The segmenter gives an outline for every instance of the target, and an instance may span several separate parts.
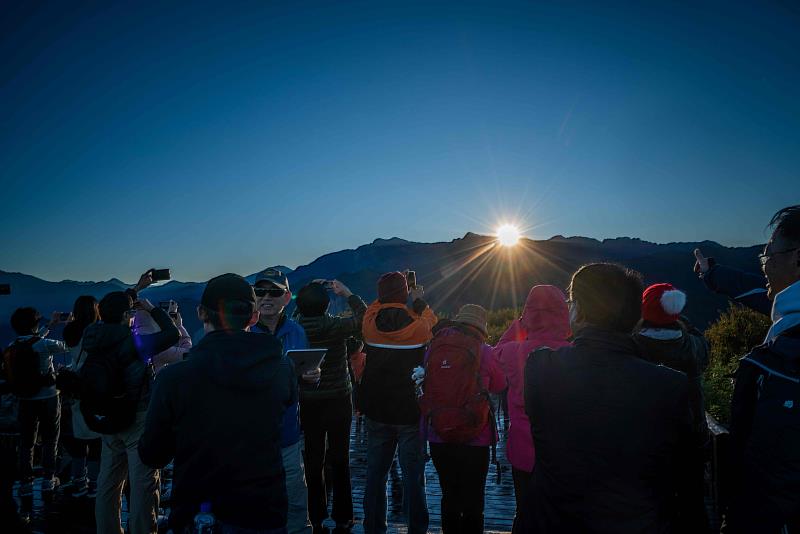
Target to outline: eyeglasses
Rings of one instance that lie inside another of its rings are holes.
[[[766,265],[772,256],[793,252],[800,249],[800,247],[796,247],[780,251],[772,252],[769,254],[763,253],[758,255],[759,260],[762,267]]]
[[[278,298],[286,294],[286,290],[278,288],[272,288],[254,287],[254,292],[257,297],[262,298],[267,297],[274,298]]]

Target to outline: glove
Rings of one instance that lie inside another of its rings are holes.
[[[416,386],[420,386],[424,382],[425,374],[425,369],[419,366],[414,368],[410,378],[414,381]]]

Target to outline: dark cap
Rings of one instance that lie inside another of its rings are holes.
[[[216,311],[222,308],[221,304],[229,302],[238,301],[248,303],[255,305],[256,301],[255,295],[252,287],[244,278],[236,274],[228,273],[216,277],[209,280],[203,292],[201,299],[201,305],[209,309]]]
[[[281,289],[288,291],[289,289],[288,277],[282,271],[275,269],[266,269],[256,275],[255,284],[257,285],[263,281],[268,282]]]

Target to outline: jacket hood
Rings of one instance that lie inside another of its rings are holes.
[[[562,340],[566,339],[571,335],[569,321],[569,313],[565,295],[559,288],[551,285],[536,285],[530,290],[519,322],[528,339],[545,337]]]
[[[88,352],[102,352],[112,349],[126,338],[131,336],[131,330],[128,326],[119,324],[95,323],[85,328],[83,335],[83,348]]]
[[[246,390],[257,390],[265,387],[278,371],[282,360],[282,350],[280,342],[273,336],[253,332],[221,330],[208,333],[189,353],[188,357],[192,360],[196,360],[206,374],[216,383],[227,388]]]
[[[766,341],[774,339],[783,332],[795,326],[800,325],[800,280],[786,288],[775,296],[771,316],[773,323],[767,335]]]

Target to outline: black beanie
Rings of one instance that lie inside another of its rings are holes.
[[[322,284],[313,282],[300,289],[296,301],[297,307],[301,314],[307,317],[312,317],[326,314],[330,301],[328,292]]]

